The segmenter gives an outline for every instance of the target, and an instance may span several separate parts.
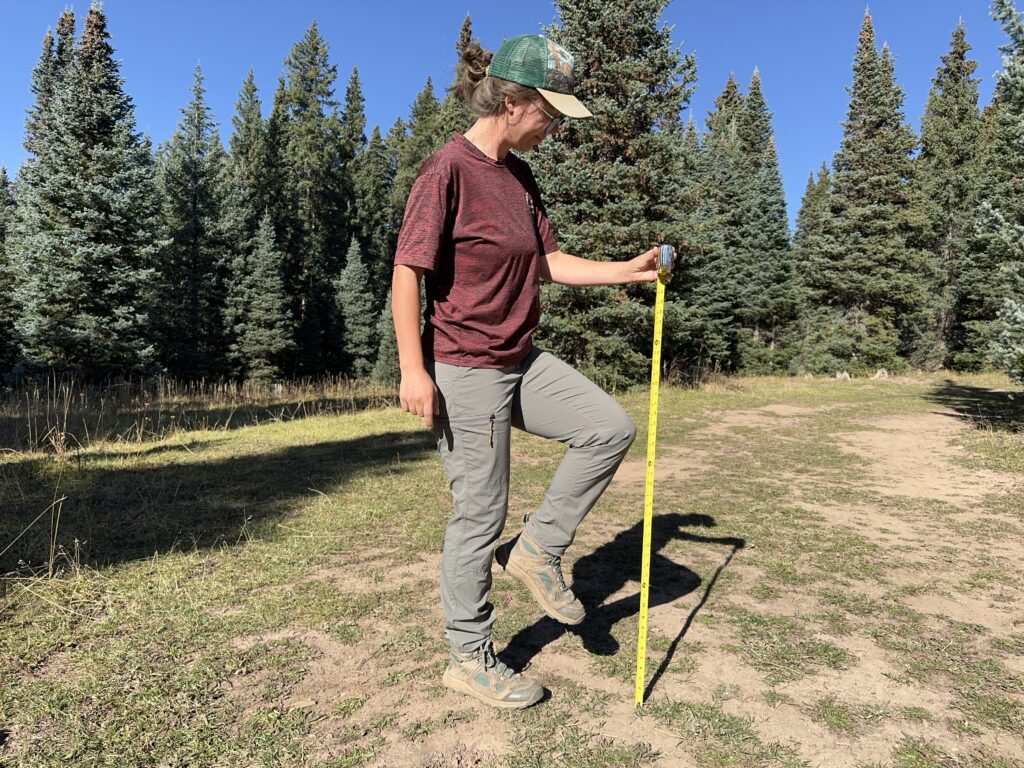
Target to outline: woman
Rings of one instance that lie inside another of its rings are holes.
[[[565,49],[536,34],[507,40],[493,57],[473,43],[464,50],[462,76],[453,89],[479,118],[464,135],[458,134],[424,162],[410,193],[395,258],[392,298],[401,369],[400,397],[403,409],[424,419],[435,435],[453,496],[454,512],[446,530],[440,588],[452,658],[442,678],[447,686],[501,708],[523,708],[541,700],[543,687],[497,660],[490,640],[495,608],[489,603],[492,558],[527,586],[546,614],[570,626],[582,622],[586,611],[565,583],[559,563],[579,524],[607,486],[635,436],[635,426],[616,401],[568,365],[530,344],[539,320],[540,279],[575,287],[656,280],[657,248],[624,262],[596,262],[560,252],[529,166],[515,154],[535,148],[566,119],[593,116],[573,94],[573,58]],[[542,504],[515,539],[494,551],[507,515],[510,430],[513,426],[569,445]],[[427,304],[422,339],[420,332],[420,282],[425,274]]]

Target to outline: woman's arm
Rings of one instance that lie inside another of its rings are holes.
[[[583,286],[606,285],[653,281],[657,279],[658,247],[654,248],[628,261],[616,262],[603,262],[586,259],[558,251],[544,255],[541,259],[541,277],[547,281],[570,286]]]
[[[428,430],[433,428],[433,416],[438,413],[438,397],[434,383],[425,368],[420,338],[420,283],[424,270],[420,268],[400,265],[394,267],[392,289],[392,310],[401,368],[400,400],[403,410],[426,419]]]

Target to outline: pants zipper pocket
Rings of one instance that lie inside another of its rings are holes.
[[[494,430],[495,416],[491,415],[489,418],[489,447],[493,448],[494,444],[493,440],[494,438]]]

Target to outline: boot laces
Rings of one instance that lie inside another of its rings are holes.
[[[494,652],[493,645],[487,643],[482,650],[482,659],[485,670],[493,670],[502,680],[507,680],[519,677],[519,673],[515,672],[506,665],[498,658]]]
[[[550,556],[546,562],[553,570],[556,576],[560,591],[565,592],[569,591],[565,581],[561,566],[561,556]]]

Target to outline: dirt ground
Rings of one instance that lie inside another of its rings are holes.
[[[978,529],[1019,531],[1020,516],[986,510],[991,502],[1021,489],[1021,476],[965,466],[961,439],[970,427],[949,410],[938,407],[930,411],[855,421],[856,430],[831,434],[834,448],[859,460],[860,484],[841,500],[821,500],[820,481],[781,469],[772,480],[786,488],[786,503],[816,514],[835,530],[846,531],[898,554],[903,566],[887,572],[885,584],[860,584],[864,597],[879,598],[905,590],[905,605],[926,617],[968,624],[995,638],[1020,637],[1024,624],[1019,577],[986,590],[956,588],[993,557],[1016,564],[1016,578],[1024,571],[1024,544],[1018,536],[965,535]],[[702,562],[700,587],[650,608],[651,633],[698,650],[678,670],[670,664],[653,686],[649,702],[704,701],[746,721],[763,744],[782,744],[807,765],[823,768],[893,764],[894,750],[908,738],[922,740],[951,755],[998,754],[1009,766],[1024,759],[1024,739],[999,727],[963,732],[950,725],[964,719],[948,683],[908,679],[898,659],[873,637],[855,630],[828,637],[854,660],[843,669],[827,668],[776,683],[744,663],[734,650],[735,639],[722,622],[701,621],[713,571],[721,572],[726,555],[721,543],[693,541],[684,547],[667,548],[660,555],[685,568]],[[292,638],[316,650],[307,674],[289,692],[286,706],[309,710],[323,717],[318,727],[326,755],[352,736],[346,719],[333,716],[340,703],[372,690],[360,712],[362,722],[383,717],[393,732],[433,722],[414,738],[388,739],[368,764],[441,768],[501,764],[518,732],[516,714],[500,713],[438,687],[435,676],[414,676],[410,685],[381,685],[386,678],[409,671],[382,654],[361,654],[358,646],[340,644],[325,634],[299,631],[252,639],[254,643]],[[600,704],[576,717],[575,726],[614,745],[648,744],[658,755],[649,764],[666,768],[708,765],[699,741],[689,740],[663,720],[634,712],[632,682],[595,664],[579,636],[550,627],[531,638],[539,649],[528,658],[529,673],[546,681],[556,702],[567,696],[586,696]],[[781,440],[828,409],[781,404],[717,413],[711,421],[658,452],[659,489],[698,481],[721,471],[721,454],[747,442],[756,447],[775,434]],[[783,599],[758,601],[750,593],[762,577],[756,546],[736,551],[726,570],[729,605],[770,615],[805,617],[821,615],[823,606],[814,591],[788,590]],[[406,585],[434,596],[440,556],[426,554],[392,574],[389,586]],[[813,703],[832,698],[861,713],[868,704],[891,716],[859,715],[858,726],[838,731],[813,715]],[[574,548],[578,557],[630,526],[617,515],[594,512]],[[608,494],[613,497],[642,496],[643,458],[624,464]],[[354,593],[380,586],[364,583],[353,568],[341,566],[311,575]],[[630,579],[604,598],[604,606],[634,599],[639,585]],[[238,680],[229,694],[243,703],[259,679]],[[430,640],[428,657],[434,673],[443,668],[444,652]],[[438,605],[422,636],[435,638],[441,619]],[[919,708],[932,714],[917,721],[890,715]],[[1004,663],[1016,675],[1024,675],[1024,661],[1011,655]],[[899,513],[877,503],[878,498],[905,501]],[[749,761],[737,765],[787,764]],[[400,652],[403,636],[393,638]],[[751,461],[760,461],[754,446]]]

